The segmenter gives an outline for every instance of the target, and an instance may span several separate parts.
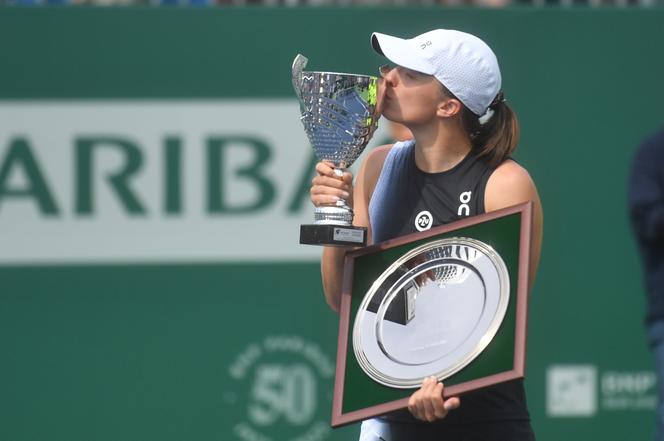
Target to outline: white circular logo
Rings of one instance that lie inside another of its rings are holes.
[[[433,218],[430,212],[426,210],[419,212],[415,218],[415,226],[418,231],[425,231],[431,228],[433,222]]]
[[[228,372],[234,386],[225,393],[225,401],[239,412],[237,422],[232,431],[238,441],[275,441],[281,439],[323,441],[330,433],[329,425],[317,404],[331,398],[327,392],[334,374],[335,367],[332,361],[321,349],[318,345],[297,335],[268,335],[262,341],[249,344],[235,359],[229,367]]]

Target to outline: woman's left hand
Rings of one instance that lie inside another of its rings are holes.
[[[421,388],[414,393],[410,398],[408,404],[408,408],[413,416],[423,421],[432,422],[446,417],[450,410],[457,409],[460,405],[460,401],[458,397],[453,397],[446,400],[443,398],[444,385],[438,382],[435,377],[427,377],[423,382]]]

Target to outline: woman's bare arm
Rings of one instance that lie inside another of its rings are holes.
[[[540,259],[543,230],[543,211],[537,190],[535,185],[526,169],[513,161],[509,160],[500,165],[490,176],[485,192],[485,211],[488,212],[530,201],[534,202],[534,209],[529,280],[532,288]]]
[[[390,146],[380,146],[369,153],[358,171],[354,187],[352,183],[352,175],[347,172],[344,176],[345,186],[337,188],[352,194],[350,198],[345,198],[354,211],[353,225],[367,227],[367,244],[372,243],[372,236],[368,210],[369,202],[386,156]],[[342,284],[344,256],[351,247],[335,247],[325,246],[321,261],[321,271],[325,298],[330,307],[335,311],[339,311]],[[323,195],[336,195],[333,189],[338,184],[329,180],[332,179],[338,180],[329,164],[319,163],[317,167],[318,176],[314,179],[311,193],[314,204],[321,201],[333,201]],[[320,188],[322,187],[331,186],[333,188]]]

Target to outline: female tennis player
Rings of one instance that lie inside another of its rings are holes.
[[[382,113],[385,118],[403,124],[412,132],[414,139],[376,148],[369,153],[359,169],[353,186],[353,176],[347,172],[341,177],[336,176],[330,163],[318,162],[310,194],[314,205],[334,204],[340,197],[354,208],[354,225],[368,227],[368,243],[376,243],[457,220],[529,201],[534,202],[534,220],[530,269],[532,282],[539,260],[542,235],[542,209],[536,188],[528,172],[511,158],[519,137],[519,127],[516,116],[506,102],[501,87],[501,72],[494,52],[478,37],[460,31],[437,29],[407,40],[374,32],[371,38],[372,47],[395,65],[380,68],[383,99]],[[458,397],[445,397],[443,384],[433,377],[425,379],[421,387],[410,397],[408,410],[365,421],[362,425],[361,441],[439,440],[444,441],[519,441],[534,440],[522,380],[507,382]],[[334,311],[339,309],[344,254],[348,250],[342,247],[324,247],[321,265],[325,298]]]

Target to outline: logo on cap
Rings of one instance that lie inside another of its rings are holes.
[[[421,49],[425,49],[427,47],[432,45],[432,43],[430,40],[425,42],[421,44],[420,43],[420,47]]]

